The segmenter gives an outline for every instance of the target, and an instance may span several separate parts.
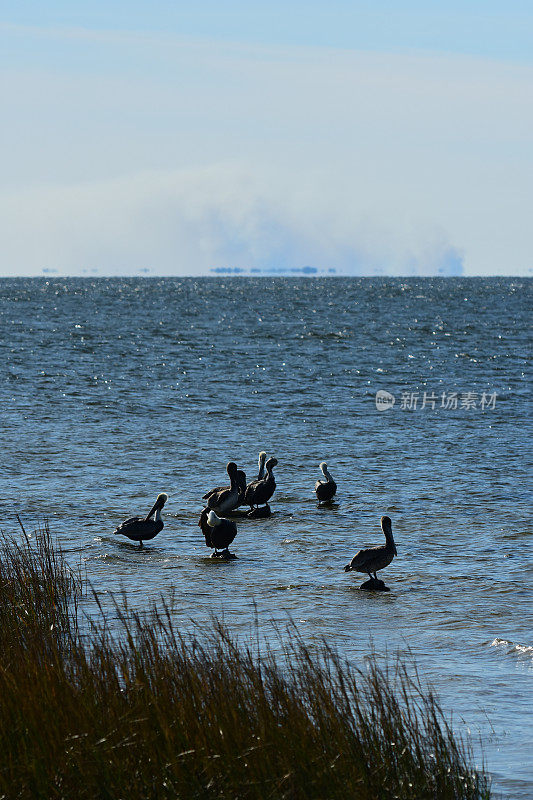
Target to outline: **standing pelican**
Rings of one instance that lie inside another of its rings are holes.
[[[234,521],[218,517],[218,515],[212,510],[205,508],[202,512],[198,523],[205,537],[206,546],[213,548],[215,557],[230,558],[235,558],[234,554],[229,552],[229,546],[234,540],[237,534],[237,527]]]
[[[161,511],[168,499],[167,494],[161,492],[158,496],[154,505],[146,517],[136,516],[128,519],[119,525],[112,533],[123,535],[132,540],[140,543],[139,549],[143,549],[143,541],[147,541],[152,539],[164,528],[164,523],[161,517]],[[151,518],[155,512],[155,519]]]
[[[326,480],[317,480],[315,487],[315,492],[319,503],[323,503],[330,502],[336,494],[337,489],[337,485],[328,470],[327,463],[322,461],[319,466],[320,469]]]
[[[260,451],[258,459],[258,473],[257,478],[249,483],[246,487],[244,495],[239,504],[241,505],[247,502],[246,497],[246,493],[249,492],[248,498],[250,497],[258,483],[263,479],[265,471],[265,463],[267,455],[265,451]],[[258,518],[264,518],[270,516],[271,512],[268,503],[260,510],[251,508],[250,512],[248,512],[248,516]]]
[[[238,469],[235,462],[229,462],[226,469],[230,480],[230,487],[218,487],[206,493],[202,499],[206,500],[208,508],[215,510],[219,514],[225,514],[236,508],[239,502],[239,494]]]
[[[276,484],[272,470],[278,463],[277,458],[269,458],[266,462],[265,466],[266,472],[266,477],[251,482],[247,487],[245,497],[245,502],[253,510],[254,506],[267,505],[275,490]]]
[[[378,581],[376,572],[388,566],[392,561],[397,552],[392,532],[391,519],[386,515],[381,518],[381,525],[386,541],[385,545],[378,546],[362,549],[354,556],[349,564],[345,566],[345,571],[356,571],[362,573],[367,573],[372,580]]]

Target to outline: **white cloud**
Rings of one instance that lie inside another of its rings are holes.
[[[0,198],[0,269],[3,274],[35,273],[44,267],[79,273],[84,268],[124,272],[147,266],[160,274],[204,271],[214,266],[329,266],[342,270],[428,273],[456,265],[462,258],[468,274],[525,273],[532,267],[530,220],[533,181],[531,148],[533,69],[462,57],[369,54],[315,48],[267,49],[176,42],[132,37],[93,40],[92,34],[71,64],[73,68],[11,69],[0,101],[11,124],[0,132],[0,147],[8,156]]]

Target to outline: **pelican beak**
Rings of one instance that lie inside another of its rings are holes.
[[[155,512],[159,509],[163,508],[165,504],[167,499],[165,495],[160,495],[157,499],[149,513],[146,518],[146,520],[149,520]]]
[[[150,511],[146,518],[146,520],[149,520],[158,509],[160,506],[160,501],[156,501],[156,502]]]

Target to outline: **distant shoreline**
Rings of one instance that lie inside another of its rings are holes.
[[[284,272],[237,272],[233,271],[190,274],[130,273],[118,274],[90,273],[78,274],[67,274],[54,271],[47,271],[42,274],[14,275],[0,275],[0,280],[65,280],[69,279],[80,280],[122,280],[126,279],[161,280],[236,279],[299,279],[303,280],[314,279],[342,279],[371,281],[375,280],[384,281],[410,281],[408,282],[439,280],[465,281],[484,280],[496,281],[507,280],[522,280],[529,281],[533,279],[533,274],[529,275],[516,274],[504,275],[399,275],[330,273],[324,272],[308,273],[295,270]]]

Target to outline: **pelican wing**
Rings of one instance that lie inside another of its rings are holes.
[[[256,505],[262,505],[268,502],[274,493],[276,486],[273,474],[270,479],[268,478],[258,481],[256,486],[249,493],[247,492],[246,502],[252,503]]]
[[[370,548],[362,549],[352,558],[351,565],[352,568],[363,568],[368,565],[372,564],[383,548],[381,547],[377,547],[375,548]]]
[[[255,480],[248,484],[245,493],[244,498],[244,502],[251,505],[253,501],[257,487],[261,482],[260,480]]]
[[[315,486],[315,491],[317,498],[321,501],[325,501],[330,500],[336,495],[337,486],[334,481],[324,481],[318,480]]]
[[[136,516],[127,520],[117,527],[114,533],[123,535],[134,541],[138,541],[149,540],[153,538],[163,529],[164,525],[162,520],[147,519],[143,517]]]
[[[262,479],[256,479],[247,484],[246,491],[246,493],[254,491],[255,489],[264,479],[260,478]]]
[[[202,499],[206,500],[210,497],[216,493],[222,492],[229,489],[231,487],[225,486],[221,487],[217,487],[209,491],[205,494],[203,495]]]
[[[212,546],[218,549],[226,549],[233,541],[237,534],[237,527],[234,521],[223,519],[220,524],[212,529],[211,536]]]
[[[126,520],[116,527],[113,533],[125,533],[129,529],[133,528],[138,524],[145,521],[147,518],[140,516],[135,516]]]
[[[223,506],[232,500],[234,500],[234,506],[238,501],[238,491],[234,491],[230,488],[228,488],[211,494],[207,499],[207,504],[209,508],[216,509]]]

